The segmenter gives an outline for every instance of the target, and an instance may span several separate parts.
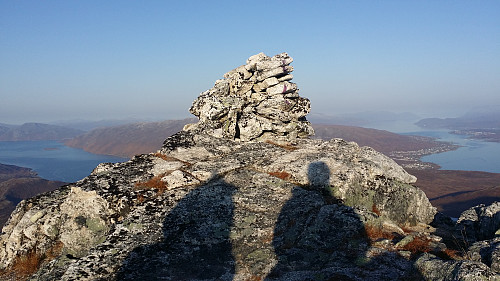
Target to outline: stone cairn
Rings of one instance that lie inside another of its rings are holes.
[[[255,140],[262,141],[266,140],[289,141],[299,138],[306,138],[313,135],[314,131],[310,124],[305,117],[310,111],[310,100],[299,96],[297,85],[291,82],[293,67],[289,65],[293,60],[286,52],[270,57],[260,53],[249,58],[245,64],[225,74],[224,78],[216,81],[214,87],[202,93],[193,103],[189,111],[200,119],[198,123],[185,125],[184,131],[202,131],[216,137],[248,141]]]

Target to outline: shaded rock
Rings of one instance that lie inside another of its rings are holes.
[[[492,272],[490,268],[481,262],[469,261],[444,261],[431,254],[425,253],[415,262],[416,266],[425,279],[426,280],[460,280],[464,281],[489,280],[500,280],[500,276]]]
[[[463,212],[457,221],[456,230],[456,236],[465,240],[470,244],[476,241],[484,240],[493,238],[496,234],[495,234],[500,228],[500,202],[495,202],[490,205],[486,206],[483,204],[473,207]]]
[[[500,274],[500,237],[498,237],[493,239],[481,241],[475,243],[467,250],[467,255],[471,260],[481,262],[489,266],[494,273]]]

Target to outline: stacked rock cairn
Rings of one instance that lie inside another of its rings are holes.
[[[286,52],[270,57],[260,53],[249,58],[245,64],[225,74],[223,79],[217,80],[214,87],[202,93],[193,103],[189,111],[200,119],[198,123],[185,125],[184,131],[202,131],[216,137],[249,141],[255,140],[260,141],[270,140],[283,141],[289,141],[299,138],[306,138],[314,134],[314,130],[305,117],[310,111],[310,100],[299,96],[297,85],[291,82],[293,67],[289,65],[293,60]]]

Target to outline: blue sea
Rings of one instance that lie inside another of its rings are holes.
[[[127,161],[127,158],[93,154],[80,149],[68,147],[61,143],[56,141],[0,141],[0,163],[30,168],[34,170],[41,177],[50,180],[54,180],[68,182],[75,182],[89,175],[98,164],[105,162],[111,162],[113,163]]]
[[[444,170],[484,171],[485,172],[500,173],[500,143],[496,142],[490,142],[468,139],[464,136],[451,134],[446,131],[416,131],[418,132],[404,133],[407,134],[434,137],[441,141],[450,142],[462,146],[456,150],[435,154],[422,157],[421,160],[425,162],[431,162],[439,165]]]
[[[440,141],[450,142],[462,146],[456,150],[435,154],[422,157],[421,160],[425,162],[431,162],[439,165],[444,170],[484,171],[485,172],[500,173],[500,143],[496,142],[489,142],[469,139],[465,136],[461,135],[450,134],[448,130],[423,130],[419,127],[408,121],[388,121],[372,125],[373,128],[379,129],[406,135],[415,135],[433,137]]]

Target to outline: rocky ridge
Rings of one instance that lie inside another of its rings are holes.
[[[456,225],[444,217],[438,215],[423,192],[413,185],[416,179],[389,158],[369,148],[339,139],[324,141],[299,137],[301,130],[284,132],[279,130],[262,131],[255,140],[265,135],[265,141],[245,141],[248,137],[238,118],[228,122],[229,111],[225,117],[200,122],[166,139],[161,149],[154,153],[139,155],[126,162],[114,164],[100,164],[88,177],[59,189],[21,202],[11,216],[0,237],[0,267],[4,278],[38,280],[387,280],[499,280],[497,240],[491,230],[498,229],[496,207],[475,210]],[[488,223],[488,234],[476,234],[469,239],[473,243],[468,259],[452,255],[449,239],[438,235],[460,230],[468,220],[475,231],[487,217],[491,217]],[[219,131],[227,120],[230,128],[240,126],[240,137]]]

